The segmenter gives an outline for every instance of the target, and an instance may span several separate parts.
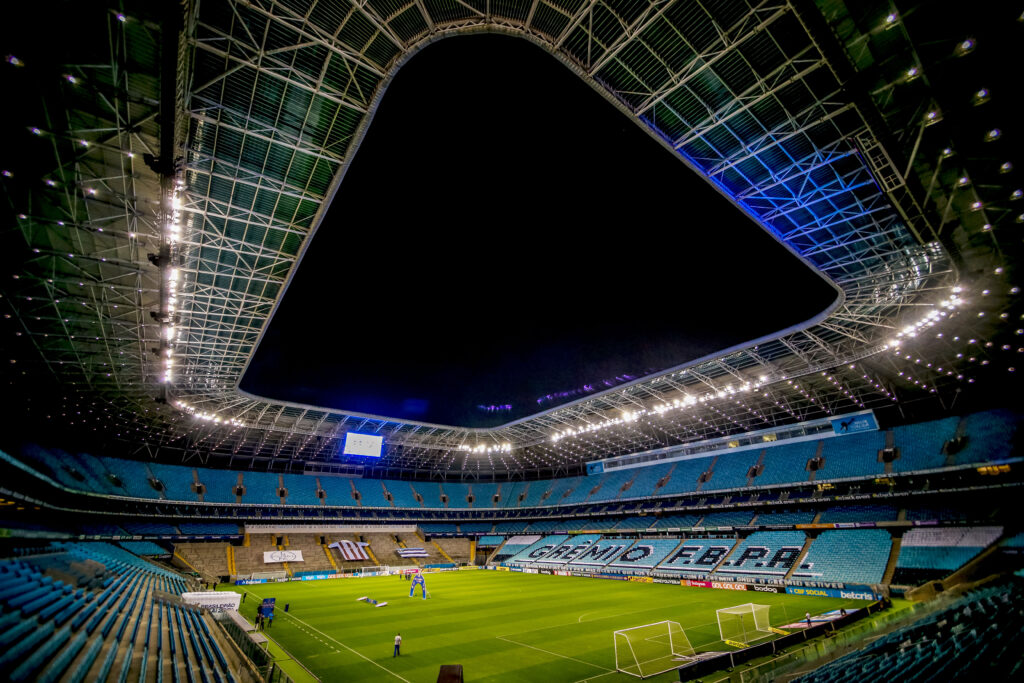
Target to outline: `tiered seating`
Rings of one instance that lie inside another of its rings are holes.
[[[563,497],[567,492],[574,491],[581,486],[585,477],[570,477],[572,478],[557,479],[550,482],[550,491],[548,496],[541,505],[547,506],[562,505]],[[531,494],[533,487],[531,484]]]
[[[898,518],[899,509],[890,505],[850,505],[848,506],[835,506],[827,508],[821,515],[819,523],[840,523],[863,522],[894,521]]]
[[[903,537],[895,575],[893,581],[897,583],[915,583],[944,576],[960,568],[997,540],[1002,533],[1002,527],[953,527],[949,528],[917,528],[909,530]]]
[[[879,451],[885,447],[885,436],[883,432],[873,431],[838,436],[824,439],[822,455],[825,459],[824,467],[816,473],[816,480],[825,480],[855,477],[864,477],[884,473],[884,464],[877,461]]]
[[[524,521],[520,522],[498,522],[494,524],[494,533],[511,534],[516,534],[525,532],[530,523]]]
[[[685,514],[683,515],[668,515],[657,520],[651,528],[653,530],[667,530],[683,528],[690,528],[697,525],[703,515],[693,515]]]
[[[647,530],[656,520],[652,517],[628,517],[615,524],[613,528],[617,531],[632,531],[637,532]]]
[[[716,571],[716,575],[741,576],[768,576],[781,577],[785,575],[797,560],[807,537],[802,531],[761,531],[752,534],[741,542],[731,555],[722,564]]]
[[[967,446],[954,457],[957,464],[999,461],[1011,457],[1013,450],[1013,441],[1020,418],[1006,411],[990,411],[967,416],[966,421]]]
[[[194,481],[192,468],[178,465],[166,465],[152,462],[147,465],[164,487],[166,497],[171,500],[194,501],[198,499],[197,495],[193,492],[191,487]]]
[[[530,535],[520,535],[508,538],[505,544],[489,561],[496,564],[506,564],[508,560],[514,557],[536,543],[542,540],[542,538]]]
[[[500,486],[500,493],[501,499],[497,506],[503,508],[514,508],[519,506],[519,495],[525,490],[526,482],[515,481],[517,482],[503,482]]]
[[[564,564],[577,556],[590,545],[596,542],[601,538],[600,534],[583,534],[575,536],[568,537],[549,552],[541,557],[533,558],[534,565],[540,567],[552,567]]]
[[[136,555],[143,556],[158,556],[169,555],[170,551],[150,541],[120,541],[119,546]]]
[[[176,535],[179,533],[176,527],[166,523],[144,522],[123,522],[122,526],[130,535]]]
[[[760,526],[783,525],[808,524],[813,522],[816,515],[815,511],[783,510],[773,510],[775,511],[761,512],[758,513],[754,523]]]
[[[722,560],[733,548],[736,542],[734,539],[694,539],[686,538],[681,541],[677,548],[673,549],[657,567],[655,571],[662,574],[676,574],[692,577],[706,577]]]
[[[874,584],[881,583],[889,557],[892,543],[889,533],[882,529],[831,530],[822,533],[811,545],[806,555],[792,575],[793,579],[820,581],[830,581],[859,584]]]
[[[206,580],[212,580],[216,577],[226,576],[230,574],[227,558],[227,549],[229,545],[227,542],[182,543],[175,543],[175,553],[181,555],[187,563],[202,575]]]
[[[238,473],[233,471],[221,470],[205,468],[198,470],[200,481],[206,488],[204,502],[236,503],[236,496],[234,491],[238,481]]]
[[[433,507],[438,508],[444,507],[440,501],[438,484],[417,482],[415,487],[416,491],[423,497],[423,505],[415,499],[414,488],[410,482],[396,481],[388,481],[383,484],[393,496],[394,507],[405,508]]]
[[[395,504],[400,507],[399,500],[403,500],[402,507],[420,507],[413,497],[411,506],[405,492],[410,489],[421,496],[423,500],[422,507],[433,508],[443,508],[444,505],[441,500],[442,491],[439,482],[415,482],[411,483],[386,481],[385,485],[395,498]]]
[[[549,552],[561,544],[570,537],[567,535],[550,535],[542,538],[529,545],[514,556],[506,561],[510,564],[531,561]]]
[[[608,563],[607,567],[627,570],[648,570],[653,568],[668,557],[680,544],[680,539],[670,538],[671,539],[638,540],[631,547],[620,554]]]
[[[295,474],[284,474],[280,476],[287,491],[287,504],[292,505],[320,505],[320,500],[317,496],[316,476],[312,476]]]
[[[301,572],[314,573],[328,572],[333,571],[333,567],[328,560],[318,534],[304,533],[289,533],[287,537],[289,550],[301,550],[303,554],[303,562],[289,563],[291,569],[297,574]],[[334,539],[324,539],[331,543]]]
[[[88,523],[79,526],[79,531],[81,535],[92,536],[127,536],[132,535],[120,527],[110,524]]]
[[[697,481],[701,474],[707,470],[712,460],[706,457],[682,460],[675,463],[675,467],[667,484],[659,491],[666,495],[695,492],[697,489]]]
[[[277,563],[269,565],[264,562],[264,552],[274,551],[278,549],[275,536],[268,534],[249,534],[249,546],[234,546],[234,554],[236,573],[242,576],[262,572],[284,571],[284,565]]]
[[[456,524],[452,523],[419,523],[419,527],[423,533],[429,535],[433,534],[452,533],[456,533],[457,529]]]
[[[489,546],[495,547],[500,545],[505,540],[505,536],[493,535],[486,535],[478,538],[477,543],[478,547]]]
[[[340,500],[352,501],[351,484],[353,484],[360,495],[360,506],[366,507],[390,508],[391,504],[384,495],[384,490],[380,481],[376,480],[346,479],[336,481],[330,478],[321,477],[321,485],[327,493],[327,505],[350,504],[333,502]],[[328,490],[328,480],[333,490]]]
[[[102,462],[104,467],[119,480],[123,487],[121,495],[140,498],[160,499],[160,494],[150,484],[148,474],[143,463],[112,458],[103,458]]]
[[[525,531],[528,533],[544,533],[552,531],[560,525],[559,520],[541,520],[530,523],[530,524]]]
[[[622,494],[621,488],[634,479],[637,473],[635,469],[628,469],[603,473],[599,482],[599,486],[598,490],[586,498],[587,502],[596,502],[616,500]],[[571,501],[567,498],[565,502],[577,502]],[[592,479],[595,477],[590,477],[587,479]],[[592,488],[593,484],[589,486]]]
[[[470,540],[467,538],[438,538],[433,541],[456,563],[468,563],[470,558]]]
[[[943,610],[876,640],[867,647],[840,658],[796,680],[802,683],[855,683],[870,680],[909,681],[969,681],[982,680],[1003,681],[1020,680],[1024,673],[1024,659],[1020,657],[1019,635],[1024,625],[1024,615],[1019,607],[1024,596],[1018,582],[983,589],[970,594]]]
[[[906,520],[911,521],[923,521],[927,520],[948,521],[966,521],[979,517],[979,513],[969,513],[964,510],[958,510],[950,508],[926,508],[912,507],[906,509]]]
[[[807,462],[816,456],[819,441],[807,441],[791,444],[774,446],[766,449],[762,473],[753,480],[753,486],[766,486],[786,484],[796,482],[807,481],[809,474],[806,470]]]
[[[747,476],[749,471],[757,462],[760,457],[760,449],[749,449],[744,451],[734,452],[723,452],[718,458],[711,480],[705,484],[702,490],[719,490],[741,488],[747,486]]]
[[[894,445],[900,449],[900,458],[892,462],[894,472],[905,472],[943,467],[945,460],[945,455],[942,451],[944,443],[955,435],[960,418],[953,417],[929,422],[902,426],[894,429]]]
[[[325,493],[325,504],[333,506],[349,506],[360,505],[364,507],[390,507],[390,503],[384,498],[380,483],[370,480],[355,480],[347,478],[329,476],[321,474],[319,478],[320,484]],[[358,504],[352,496],[352,482],[356,482],[356,488],[360,493],[362,498]],[[365,488],[361,487],[361,483]]]
[[[526,496],[519,506],[523,508],[536,507],[540,505],[545,493],[549,491],[556,482],[566,480],[536,480],[525,483],[528,487]]]
[[[464,522],[459,525],[459,530],[463,533],[470,534],[487,533],[491,532],[493,525],[491,522]]]
[[[448,496],[448,507],[453,508],[464,509],[469,507],[468,499],[469,491],[469,485],[461,483],[453,483],[445,482],[441,484],[442,491]]]
[[[153,601],[153,590],[179,594],[187,588],[179,576],[147,563],[118,547],[102,543],[53,544],[54,554],[45,557],[47,573],[56,572],[60,580],[41,574],[35,563],[43,560],[0,562],[0,602],[3,606],[0,630],[0,675],[11,681],[151,680],[163,681],[162,625],[165,613],[180,612],[181,656],[171,660],[173,680],[235,680],[221,647],[202,617],[189,609],[164,607]],[[193,647],[190,653],[186,646],[186,636]]]
[[[495,507],[493,500],[498,490],[498,485],[494,483],[474,483],[471,488],[474,499],[472,506],[475,509],[487,509]],[[511,485],[507,485],[511,489]]]
[[[279,484],[279,478],[278,474],[266,472],[245,472],[243,476],[243,483],[246,489],[243,499],[245,503],[266,504],[280,504],[280,498],[278,494]],[[205,473],[200,470],[200,478],[204,477]]]
[[[233,523],[211,522],[180,522],[178,527],[182,534],[189,535],[236,535],[240,533],[238,525]]]
[[[655,495],[656,484],[668,474],[672,467],[673,463],[662,463],[636,468],[632,470],[636,475],[629,489],[621,493],[619,500],[643,498]]]
[[[704,516],[701,522],[701,526],[705,527],[742,526],[749,525],[753,517],[753,512],[748,510],[735,510],[733,511],[712,512]]]

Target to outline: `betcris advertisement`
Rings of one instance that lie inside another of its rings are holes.
[[[878,425],[872,412],[849,415],[831,420],[832,427],[835,434],[840,435],[878,430]]]
[[[862,600],[874,600],[878,598],[869,588],[860,586],[843,589],[819,588],[793,587],[791,586],[786,588],[786,593],[796,595]]]

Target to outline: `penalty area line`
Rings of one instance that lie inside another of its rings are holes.
[[[504,636],[496,636],[496,639],[502,640],[509,643],[543,652],[547,654],[581,663],[601,670],[608,673],[615,673],[615,670],[602,666],[594,664],[590,662],[540,648],[512,640]]]

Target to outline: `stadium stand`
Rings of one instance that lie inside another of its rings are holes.
[[[457,525],[453,523],[421,523],[417,526],[427,535],[444,533],[449,534],[457,533]]]
[[[713,512],[705,515],[701,521],[701,526],[706,527],[727,527],[748,525],[751,523],[754,513],[748,510],[736,510],[732,511]]]
[[[351,500],[351,488],[353,485],[360,495],[360,507],[374,507],[387,508],[392,506],[385,496],[381,482],[376,480],[368,480],[348,479],[337,481],[328,479],[321,479],[321,485],[326,488],[326,482],[330,481],[336,495],[328,494],[329,504],[334,504],[333,501],[338,499]],[[344,486],[349,491],[341,491]]]
[[[884,464],[878,461],[878,454],[885,446],[885,435],[881,432],[863,432],[824,439],[822,453],[824,464],[822,468],[816,472],[816,480],[828,480],[877,475],[885,472]]]
[[[519,506],[519,496],[525,493],[527,483],[516,481],[518,482],[504,482],[499,485],[501,499],[498,504],[498,507],[505,508],[514,508]]]
[[[238,525],[231,523],[209,522],[180,522],[177,527],[183,535],[236,535],[240,533]]]
[[[700,458],[681,460],[676,463],[668,481],[661,491],[664,495],[669,495],[693,492],[697,490],[698,479],[706,470],[712,459],[701,456]]]
[[[243,477],[243,484],[245,488],[245,494],[243,500],[248,503],[277,505],[281,503],[279,492],[280,486],[279,475],[265,472],[244,472]],[[200,472],[200,477],[205,477],[205,472]]]
[[[415,488],[411,482],[394,481],[381,482],[388,492],[392,495],[394,506],[401,508],[444,507],[440,500],[438,484],[432,483],[417,483]],[[367,482],[372,488],[376,488],[377,482]],[[422,503],[415,497],[418,493],[423,499]]]
[[[494,533],[511,534],[515,534],[524,533],[529,525],[529,522],[497,522],[494,526]]]
[[[237,499],[235,490],[238,485],[239,473],[231,471],[204,468],[197,471],[199,476],[199,482],[205,486],[205,492],[203,498],[204,502],[236,503]]]
[[[129,521],[121,523],[122,528],[130,534],[135,535],[178,535],[180,530],[176,527],[166,523],[150,522],[134,522]]]
[[[755,518],[754,523],[759,526],[785,525],[808,524],[813,522],[817,514],[813,511],[783,510],[770,510],[766,512],[759,512]]]
[[[317,478],[312,476],[293,474],[280,474],[283,485],[287,492],[287,496],[286,500],[288,505],[320,505],[320,500],[317,496]]]
[[[469,492],[469,485],[460,483],[443,483],[440,487],[448,499],[447,508],[462,509],[470,507],[468,500]]]
[[[152,462],[147,465],[153,473],[155,478],[163,485],[165,497],[171,500],[194,501],[199,498],[192,488],[194,481],[192,468],[175,465],[169,465]]]
[[[613,529],[617,531],[630,531],[637,532],[646,530],[652,526],[656,520],[651,517],[629,517],[621,520],[614,524]]]
[[[816,456],[820,441],[816,440],[806,441],[783,445],[774,446],[764,449],[765,456],[762,463],[763,468],[753,482],[754,486],[769,486],[787,484],[799,481],[807,481],[809,474],[807,470],[808,462]]]
[[[478,546],[483,546],[496,547],[502,544],[505,540],[505,536],[493,535],[486,535],[478,538],[477,543]]]
[[[681,573],[685,576],[695,576],[705,577],[732,551],[736,543],[736,539],[710,539],[684,538],[678,545],[655,569],[655,573],[659,574],[672,573]]]
[[[899,509],[894,506],[886,505],[850,505],[848,506],[832,506],[823,511],[819,519],[819,523],[873,522],[898,520]]]
[[[653,530],[665,530],[670,531],[680,529],[688,529],[696,526],[702,517],[702,515],[688,515],[668,515],[657,520],[651,528]]]
[[[1018,635],[1024,624],[1024,614],[1019,607],[1024,596],[1018,581],[1007,584],[990,586],[968,594],[947,607],[908,626],[892,632],[876,640],[865,648],[840,658],[796,680],[802,683],[853,683],[866,680],[921,681],[1019,680],[1024,673],[1024,660],[1020,656]]]
[[[896,472],[904,472],[937,468],[943,467],[945,460],[944,443],[955,435],[960,419],[953,417],[934,421],[897,427],[894,431],[894,446],[899,449],[899,458],[893,462],[892,469]]]
[[[952,527],[948,528],[917,528],[907,531],[903,536],[893,581],[902,584],[914,584],[944,576],[960,568],[997,540],[1003,533],[1003,527]]]
[[[737,452],[726,452],[722,454],[715,460],[715,465],[710,480],[705,483],[701,490],[719,490],[741,488],[746,486],[750,469],[755,466],[760,457],[760,451],[756,449],[750,449]]]
[[[680,544],[682,540],[675,538],[666,539],[638,540],[629,548],[610,561],[607,566],[627,570],[651,570],[671,554]]]
[[[792,578],[816,581],[834,581],[858,584],[876,584],[881,582],[890,554],[892,543],[889,533],[883,529],[830,530],[823,532],[812,544],[796,570],[792,574]]]
[[[472,509],[489,509],[499,506],[494,501],[494,496],[497,495],[499,485],[495,483],[475,483],[471,485],[471,493],[473,497],[473,501],[471,505]]]
[[[143,556],[160,556],[169,555],[170,551],[150,541],[122,541],[117,544],[124,549],[136,555]]]
[[[797,560],[807,539],[803,531],[763,531],[754,533],[742,541],[716,571],[717,576],[785,576],[789,570]]]

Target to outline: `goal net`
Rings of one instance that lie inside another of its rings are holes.
[[[769,621],[769,606],[749,603],[742,605],[720,609],[716,611],[721,639],[726,642],[730,641],[744,645],[748,644],[756,640],[767,637],[773,633]]]
[[[616,669],[621,672],[641,678],[644,678],[675,669],[682,665],[688,657],[694,655],[694,651],[678,622],[670,621],[664,621],[646,625],[615,631],[614,638]]]

